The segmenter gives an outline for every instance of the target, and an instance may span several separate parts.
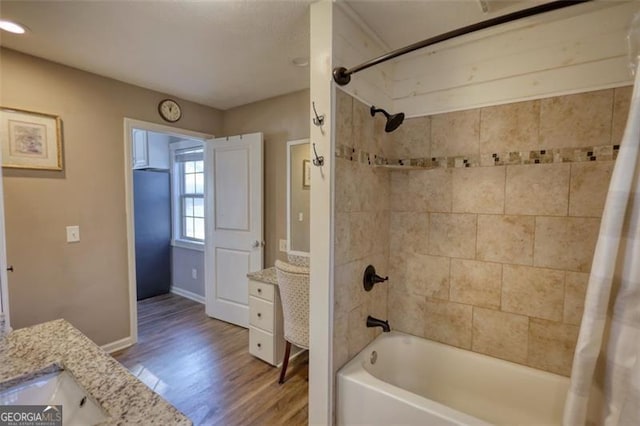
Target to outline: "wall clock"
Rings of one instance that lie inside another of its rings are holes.
[[[175,100],[169,99],[165,99],[159,102],[158,111],[161,117],[166,121],[171,123],[176,122],[180,119],[182,115],[182,111],[180,106]]]

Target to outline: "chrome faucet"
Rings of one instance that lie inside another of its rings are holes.
[[[383,332],[390,332],[390,327],[388,321],[384,321],[373,317],[369,315],[367,318],[366,322],[366,326],[370,328],[373,327],[381,327],[383,330]]]

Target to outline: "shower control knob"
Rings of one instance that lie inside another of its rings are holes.
[[[371,290],[375,284],[384,282],[388,280],[388,277],[382,277],[376,274],[375,266],[374,268],[373,265],[368,265],[364,271],[363,282],[364,289],[367,291],[371,291]]]

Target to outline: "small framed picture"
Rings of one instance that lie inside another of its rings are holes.
[[[62,170],[62,148],[61,121],[58,116],[15,109],[0,107],[0,141],[2,156],[2,167],[31,169]]]
[[[303,160],[303,189],[310,189],[311,181],[311,173],[310,160]]]

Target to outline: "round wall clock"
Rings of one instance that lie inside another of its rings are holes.
[[[164,120],[172,123],[177,121],[181,118],[182,114],[181,108],[178,103],[174,100],[170,99],[165,99],[160,102],[158,106],[158,110],[160,115]]]

